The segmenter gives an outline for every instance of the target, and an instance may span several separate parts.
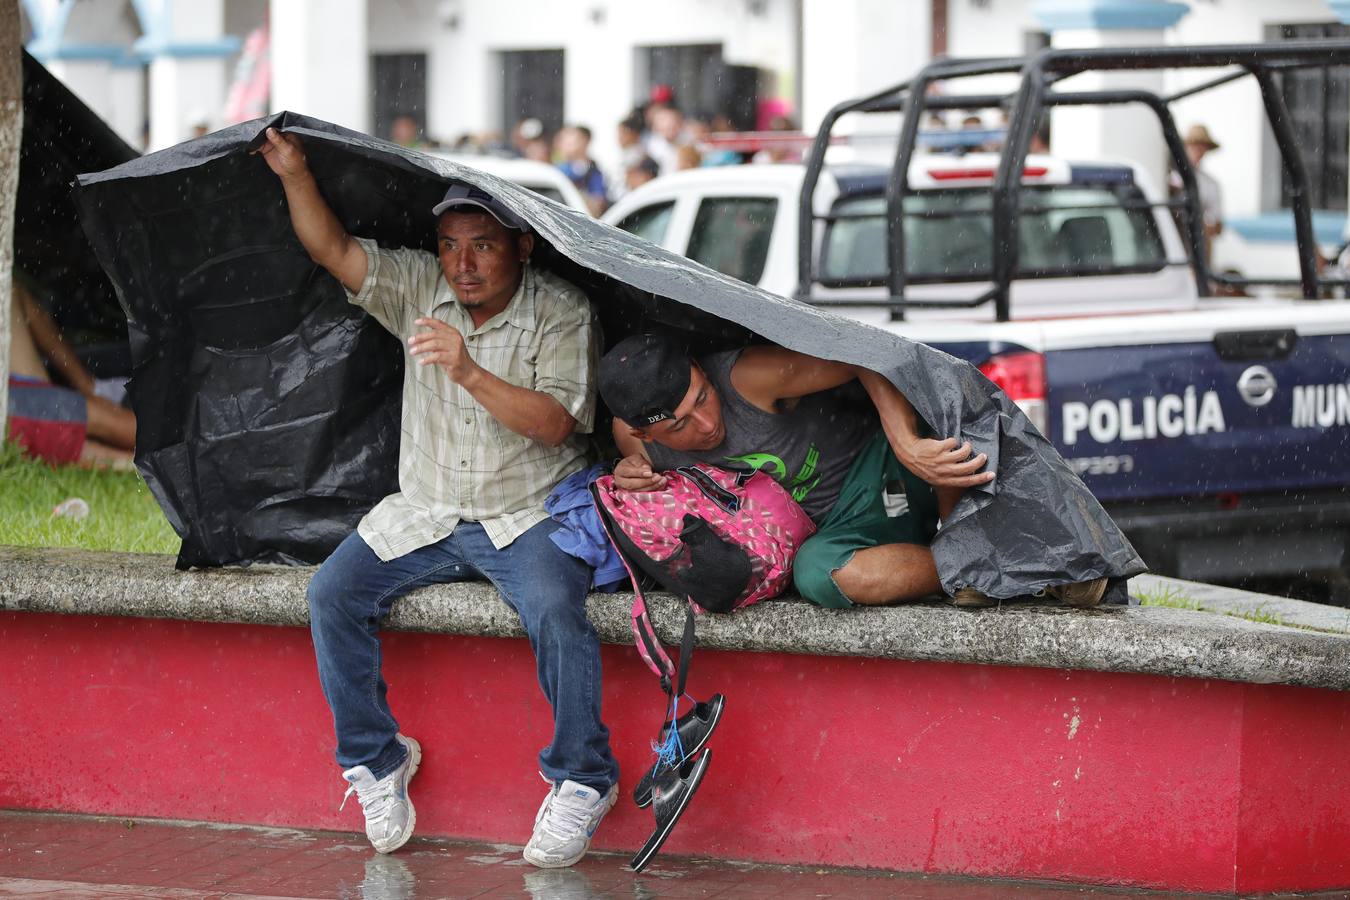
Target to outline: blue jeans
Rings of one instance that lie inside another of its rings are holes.
[[[536,657],[539,682],[554,712],[554,739],[538,756],[541,772],[555,782],[570,779],[603,792],[618,780],[618,766],[610,751],[608,730],[601,721],[601,671],[599,638],[584,613],[592,572],[584,562],[561,551],[548,537],[559,524],[550,520],[538,524],[503,549],[495,548],[479,523],[463,521],[443,540],[383,563],[357,533],[350,534],[313,576],[308,592],[311,629],[322,688],[332,711],[337,739],[337,761],[344,769],[366,764],[377,779],[401,765],[405,750],[395,739],[398,727],[386,699],[377,626],[395,599],[425,584],[488,579],[521,618]]]

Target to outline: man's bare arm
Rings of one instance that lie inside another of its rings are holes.
[[[856,368],[848,364],[826,360],[775,346],[754,346],[743,349],[732,369],[731,380],[738,393],[749,402],[768,412],[778,412],[777,404],[781,401],[805,396],[842,385],[858,377]]]
[[[367,271],[366,254],[346,231],[324,199],[308,166],[300,140],[295,135],[283,134],[272,128],[266,130],[266,141],[257,151],[280,179],[285,192],[291,220],[295,233],[312,259],[339,280],[348,291],[357,293],[364,282]]]
[[[768,412],[776,412],[779,401],[800,397],[842,385],[856,378],[860,380],[876,407],[889,442],[898,459],[916,476],[935,487],[970,487],[991,482],[995,473],[978,471],[988,462],[984,453],[972,457],[971,445],[952,438],[937,440],[920,437],[918,416],[906,397],[884,377],[867,369],[840,362],[825,360],[775,346],[758,346],[745,348],[732,370],[732,382],[743,398]]]

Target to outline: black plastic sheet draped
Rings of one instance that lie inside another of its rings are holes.
[[[76,344],[124,341],[126,325],[113,290],[79,226],[75,204],[71,201],[72,184],[79,173],[113,166],[140,155],[35,59],[24,50],[22,62],[24,116],[15,207],[14,260],[17,269],[41,286],[41,295],[66,338]]]
[[[239,125],[81,179],[76,196],[86,232],[130,319],[134,373],[129,390],[139,419],[137,463],[183,541],[179,566],[322,560],[376,501],[395,490],[403,351],[400,342],[346,301],[340,285],[308,259],[291,229],[280,183],[261,159],[248,153],[268,124],[300,136],[323,194],[349,232],[387,245],[434,249],[434,206],[452,177],[483,187],[514,207],[539,233],[534,260],[583,288],[598,308],[608,344],[637,329],[667,329],[683,335],[697,351],[761,340],[882,372],[905,394],[936,435],[968,438],[999,473],[992,485],[968,492],[932,544],[940,575],[949,591],[968,584],[999,598],[1024,595],[1052,583],[1134,575],[1145,567],[1109,516],[1020,410],[971,365],[919,343],[753,288],[492,176],[293,113]]]

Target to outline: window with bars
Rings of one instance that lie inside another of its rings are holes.
[[[564,51],[560,49],[503,51],[499,54],[502,68],[501,125],[503,135],[510,135],[517,123],[526,118],[537,118],[541,123],[547,140],[563,125],[564,103]]]
[[[1291,70],[1278,76],[1293,128],[1308,172],[1311,204],[1315,209],[1347,211],[1347,164],[1350,153],[1350,69],[1337,67]],[[1350,26],[1337,23],[1273,25],[1267,27],[1267,37],[1270,41],[1350,37]],[[1279,171],[1281,207],[1290,207],[1288,176],[1277,153],[1267,154],[1265,166]]]

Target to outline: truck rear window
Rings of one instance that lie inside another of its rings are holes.
[[[1019,224],[1019,263],[1016,276],[1025,278],[1158,271],[1167,261],[1151,209],[1124,205],[1145,201],[1137,186],[1065,186],[1024,187]],[[906,197],[904,230],[907,280],[914,283],[991,279],[993,244],[990,191],[982,189],[925,191]],[[857,218],[836,218],[828,226],[821,262],[821,281],[828,286],[877,285],[886,283],[887,264],[884,196],[844,198],[835,205],[834,215]]]
[[[715,197],[702,200],[696,214],[689,241],[687,256],[718,271],[751,284],[757,284],[764,272],[777,210],[777,199],[761,197]]]

